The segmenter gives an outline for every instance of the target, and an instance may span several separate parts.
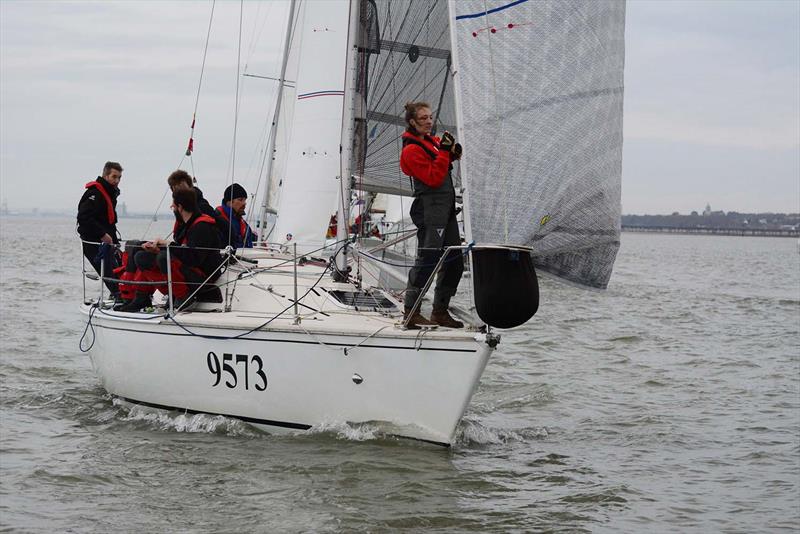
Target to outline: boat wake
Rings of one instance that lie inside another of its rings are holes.
[[[191,414],[151,409],[138,405],[132,405],[114,397],[113,401],[114,405],[123,408],[127,412],[121,417],[122,421],[142,422],[158,430],[169,430],[188,433],[211,433],[238,436],[254,437],[263,434],[249,424],[239,420],[219,415],[201,414]]]

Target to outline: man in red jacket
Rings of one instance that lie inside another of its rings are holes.
[[[414,197],[410,212],[412,220],[417,227],[417,253],[414,266],[410,270],[404,302],[406,319],[410,317],[407,328],[434,325],[456,328],[463,328],[463,323],[454,319],[448,312],[450,299],[456,292],[464,268],[462,253],[457,250],[449,252],[440,271],[437,275],[431,320],[426,319],[418,310],[411,315],[411,310],[447,246],[460,245],[461,241],[455,212],[455,193],[451,175],[452,163],[461,156],[461,146],[455,143],[452,135],[445,131],[441,139],[430,135],[433,127],[433,118],[430,106],[425,102],[406,103],[406,121],[408,126],[403,136],[403,149],[401,153],[400,166],[403,173],[411,177]]]

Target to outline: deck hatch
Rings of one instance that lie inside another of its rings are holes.
[[[372,310],[383,310],[392,311],[396,310],[396,305],[385,296],[379,292],[357,291],[348,291],[335,290],[327,292],[331,298],[335,300],[339,305],[352,309],[363,310],[367,309]]]

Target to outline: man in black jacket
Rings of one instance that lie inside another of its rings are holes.
[[[116,209],[117,199],[120,193],[118,186],[121,180],[123,169],[118,162],[107,161],[104,166],[102,175],[95,180],[86,184],[84,193],[79,203],[77,219],[77,230],[83,242],[83,253],[99,275],[101,271],[101,264],[104,264],[103,271],[104,277],[114,277],[113,270],[117,265],[114,245],[119,243],[119,237],[116,226],[117,218]],[[117,283],[106,280],[106,285],[114,296],[119,292]]]

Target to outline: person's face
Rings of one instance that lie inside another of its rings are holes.
[[[104,176],[105,180],[114,187],[118,187],[121,180],[122,173],[115,169],[111,169],[106,176]]]
[[[245,214],[245,210],[247,202],[247,198],[233,198],[230,203],[231,208],[238,216],[242,216]]]
[[[183,181],[176,183],[171,189],[173,193],[179,191],[192,189],[192,186]]]
[[[426,107],[416,110],[415,118],[411,120],[412,126],[421,134],[428,135],[431,133],[433,126],[433,118],[431,110]]]

